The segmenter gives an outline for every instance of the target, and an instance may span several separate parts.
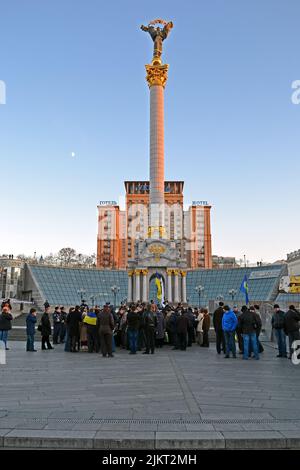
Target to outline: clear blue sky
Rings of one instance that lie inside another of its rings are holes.
[[[2,0],[0,10],[0,77],[7,85],[7,104],[0,107],[1,210],[0,253],[54,253],[64,246],[72,246],[79,252],[90,253],[96,251],[97,200],[117,199],[123,192],[124,179],[148,179],[149,99],[145,78],[144,64],[151,60],[152,42],[138,27],[160,17],[174,22],[174,27],[164,45],[164,60],[171,65],[165,95],[165,127],[166,179],[183,179],[185,183],[185,201],[208,200],[213,204],[212,217],[213,253],[241,257],[245,253],[251,261],[283,258],[287,252],[300,248],[299,183],[300,106],[291,103],[292,82],[300,78],[299,45],[300,4],[298,0],[189,0],[183,1],[101,0]]]

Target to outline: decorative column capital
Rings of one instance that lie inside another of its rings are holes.
[[[141,274],[142,270],[143,269],[135,269],[135,271],[134,272],[136,276],[139,276]]]
[[[128,273],[128,276],[131,276],[129,277],[133,276],[134,272],[134,270],[130,270],[126,273]]]
[[[181,271],[181,275],[182,277],[186,277],[187,273],[186,271]]]
[[[180,270],[178,269],[174,269],[173,271],[175,276],[179,276],[180,272]]]
[[[166,271],[168,276],[171,276],[173,273],[173,269],[167,269],[167,271]]]
[[[149,270],[148,272],[148,269],[142,269],[141,272],[144,276],[148,274]]]
[[[146,79],[148,83],[149,88],[150,88],[155,85],[159,85],[165,87],[167,80],[168,64],[158,65],[147,64],[146,66],[145,64],[146,72],[147,72]]]

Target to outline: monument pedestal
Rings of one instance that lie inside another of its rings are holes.
[[[147,302],[151,299],[149,298],[150,290],[150,282],[157,274],[162,277],[164,285],[164,300],[168,300],[170,304],[179,302],[186,303],[186,261],[180,257],[180,243],[174,241],[151,239],[147,239],[136,243],[136,256],[134,260],[128,262],[128,302],[135,302],[140,301]]]

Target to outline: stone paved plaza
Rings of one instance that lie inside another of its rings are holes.
[[[300,366],[292,365],[288,359],[276,359],[276,351],[268,343],[260,361],[244,361],[240,358],[229,360],[217,355],[213,344],[207,349],[194,346],[185,352],[172,350],[168,347],[156,351],[155,355],[129,355],[127,351],[117,351],[114,358],[104,358],[100,355],[84,352],[75,354],[65,353],[59,344],[54,351],[24,352],[24,342],[10,342],[6,365],[0,365],[0,447],[9,448],[37,447],[58,448],[165,448],[300,448]]]

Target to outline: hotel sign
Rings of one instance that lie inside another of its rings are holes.
[[[208,206],[208,204],[209,206],[208,201],[192,201],[192,206]]]
[[[113,205],[113,206],[117,205],[117,202],[112,200],[113,201],[99,201],[99,205],[102,206]]]

